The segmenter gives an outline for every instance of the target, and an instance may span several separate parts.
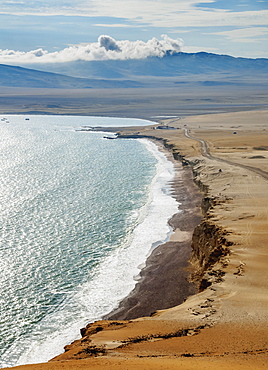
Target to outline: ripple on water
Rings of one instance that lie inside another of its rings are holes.
[[[157,149],[155,145],[147,141],[129,140],[102,140],[102,133],[75,132],[77,125],[90,125],[86,118],[34,116],[26,123],[23,116],[10,116],[8,126],[0,122],[0,198],[0,237],[1,325],[0,348],[1,366],[13,366],[25,363],[46,361],[62,351],[62,347],[79,336],[79,329],[88,322],[99,318],[113,309],[117,304],[135,285],[134,277],[140,272],[138,266],[143,264],[153,244],[165,240],[170,231],[166,221],[177,209],[177,202],[164,191],[173,175],[173,167]],[[92,118],[93,121],[119,123],[116,119],[109,120]],[[129,123],[133,125],[133,121],[122,120]]]

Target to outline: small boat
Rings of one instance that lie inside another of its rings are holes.
[[[116,137],[105,136],[102,138],[106,139],[110,139],[111,140],[116,139]]]

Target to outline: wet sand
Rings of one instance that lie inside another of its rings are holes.
[[[46,364],[21,366],[21,369],[172,369],[266,369],[268,360],[268,322],[267,318],[268,296],[268,243],[268,178],[251,170],[251,166],[267,173],[268,161],[268,111],[257,111],[220,114],[165,120],[175,130],[160,130],[149,127],[140,129],[141,134],[162,139],[170,152],[184,164],[187,170],[178,173],[187,173],[192,168],[194,180],[202,192],[202,221],[198,220],[200,208],[191,206],[200,203],[199,193],[189,178],[174,179],[183,186],[190,183],[193,189],[182,203],[184,218],[178,213],[170,223],[176,228],[172,240],[149,258],[140,287],[147,281],[147,288],[137,288],[134,309],[129,302],[123,302],[121,314],[127,320],[103,320],[89,325],[82,330],[82,338],[67,346],[65,353]],[[191,280],[200,287],[197,293],[189,296],[182,304],[175,304],[172,308],[159,309],[152,314],[154,304],[160,303],[162,296],[171,297],[178,294],[176,281],[167,288],[165,280],[159,281],[158,298],[146,303],[146,297],[151,289],[156,293],[150,280],[151,276],[167,275],[167,281],[177,278],[176,247],[189,243],[190,223],[195,227],[192,239],[190,263]],[[200,142],[196,138],[206,141],[208,153],[202,151]],[[148,316],[143,318],[142,307],[146,307]],[[134,134],[135,130],[125,129],[124,133]],[[185,137],[184,132],[186,128],[192,138]],[[140,316],[134,320],[131,314]],[[166,262],[169,267],[162,271]],[[170,257],[165,252],[170,251]]]
[[[183,167],[180,161],[175,161],[171,153],[166,150],[163,146],[155,142],[166,155],[168,159],[174,163],[175,175],[172,185],[172,193],[179,204],[179,212],[172,217],[169,223],[174,231],[169,241],[155,248],[146,261],[146,267],[141,270],[140,279],[131,294],[122,301],[118,309],[105,317],[105,319],[114,320],[125,320],[145,316],[149,316],[157,310],[169,308],[180,304],[189,296],[196,293],[198,289],[197,285],[189,280],[189,272],[190,266],[189,262],[191,251],[191,244],[193,232],[196,226],[200,223],[201,219],[200,205],[202,196],[198,188],[194,183],[191,169],[188,167]]]

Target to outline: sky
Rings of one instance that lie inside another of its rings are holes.
[[[196,0],[51,0],[44,1],[18,0],[0,0],[0,63],[8,64],[61,62],[77,60],[143,58],[154,55],[162,57],[166,52],[197,52],[201,51],[231,55],[237,57],[260,58],[268,58],[268,0],[207,0],[203,2]]]

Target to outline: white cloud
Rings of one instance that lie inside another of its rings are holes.
[[[69,0],[58,0],[42,1],[19,2],[12,2],[4,1],[1,5],[1,13],[47,15],[61,15],[78,16],[122,18],[135,23],[135,25],[143,25],[158,27],[182,27],[205,26],[238,26],[243,27],[267,25],[268,15],[268,10],[243,11],[235,12],[231,10],[221,9],[215,9],[195,6],[202,4],[215,2],[215,0],[204,0],[203,3],[199,0],[101,0],[78,0],[74,2]]]
[[[258,41],[258,37],[260,36],[264,36],[268,34],[268,28],[264,27],[251,27],[247,28],[242,28],[228,31],[216,32],[212,34],[214,35],[218,35],[227,37],[230,40],[234,42],[254,42]]]
[[[14,24],[21,28],[22,34],[26,28],[33,29],[38,28],[38,34],[36,38],[43,32],[49,30],[48,36],[44,37],[42,41],[34,40],[34,45],[46,44],[50,48],[53,41],[50,36],[54,29],[45,16],[50,15],[65,15],[67,24],[70,19],[78,25],[71,38],[66,29],[58,29],[69,37],[61,38],[60,44],[55,32],[55,41],[59,45],[65,45],[69,42],[76,43],[80,40],[85,40],[86,29],[85,25],[87,22],[87,29],[91,28],[89,37],[93,37],[100,26],[111,31],[101,30],[100,33],[111,32],[117,27],[114,34],[132,39],[135,28],[138,34],[143,40],[146,31],[151,35],[155,30],[159,36],[159,31],[171,34],[182,34],[186,31],[190,33],[189,37],[185,36],[187,43],[195,38],[193,42],[197,44],[196,38],[201,39],[203,33],[202,28],[208,33],[207,27],[214,31],[232,28],[235,33],[239,29],[266,29],[268,21],[268,11],[265,6],[263,0],[259,0],[259,10],[244,10],[249,8],[241,7],[240,11],[232,11],[233,5],[231,1],[227,2],[229,9],[218,9],[216,0],[92,0],[37,0],[33,1],[13,0],[0,0],[1,6],[0,13],[21,15],[25,14],[38,15],[39,17],[29,17],[30,21],[25,28],[25,17],[14,17],[13,21],[2,25],[2,29],[12,29]],[[249,57],[253,55],[252,47],[249,55],[246,46],[246,42],[258,42],[262,50],[256,51],[255,55],[259,52],[265,53],[265,42],[262,34],[247,36],[229,33],[212,32],[215,37],[202,39],[202,45],[206,44],[206,50],[214,46],[224,48],[221,52],[234,55],[238,50]],[[50,61],[69,58],[91,58],[95,56],[99,58],[117,58],[116,52],[111,50],[105,53],[99,50],[87,52],[80,47],[89,47],[81,44],[77,50],[64,49],[56,55],[43,51],[44,55],[38,58],[33,53],[13,52],[25,60],[46,60]],[[74,16],[85,17],[80,25],[81,19],[73,19]],[[12,45],[17,45],[15,36],[12,40]],[[227,42],[221,44],[223,37],[227,37]],[[5,55],[6,61],[11,59],[11,55]],[[208,8],[207,3],[212,3],[214,7]],[[125,58],[123,51],[119,57]],[[1,45],[9,47],[7,42]],[[237,48],[239,41],[241,48]],[[197,31],[201,34],[197,37]],[[16,39],[22,40],[22,36]],[[69,27],[71,33],[73,28]],[[17,46],[10,46],[11,49]]]
[[[162,39],[152,38],[146,42],[138,40],[136,41],[131,41],[127,40],[117,41],[111,37],[106,35],[103,35],[98,38],[98,42],[85,45],[71,46],[62,50],[49,53],[49,52],[40,48],[39,49],[28,52],[9,50],[0,50],[0,63],[13,64],[42,63],[48,63],[69,62],[79,60],[91,61],[94,60],[106,60],[111,59],[115,60],[136,59],[141,59],[154,56],[162,57],[168,53],[176,53],[180,51],[183,43],[182,39],[172,39],[166,35],[162,35]]]
[[[240,38],[242,39],[237,38],[236,40],[233,40],[238,43],[243,43],[247,44],[251,43],[255,44],[261,41],[257,40],[259,39],[246,39]]]
[[[126,24],[93,24],[93,26],[105,28],[129,28],[130,26]]]

